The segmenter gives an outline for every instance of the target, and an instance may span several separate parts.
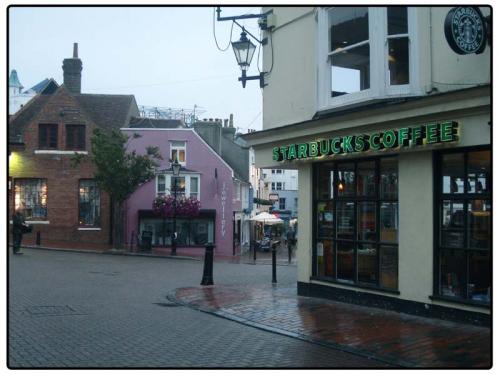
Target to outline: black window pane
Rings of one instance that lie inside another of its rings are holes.
[[[358,240],[376,241],[376,202],[359,202],[358,205]]]
[[[390,75],[390,85],[401,85],[409,83],[409,58],[408,37],[400,38],[389,39],[388,44],[388,59]]]
[[[50,136],[49,147],[52,148],[57,148],[57,125],[53,125],[51,126],[50,127]]]
[[[442,192],[446,194],[453,194],[457,193],[460,194],[464,193],[464,153],[454,153],[452,154],[447,154],[443,155],[442,160]]]
[[[380,242],[398,242],[398,203],[388,202],[380,202]]]
[[[443,200],[441,207],[441,216],[442,220],[441,227],[441,246],[446,247],[455,247],[460,248],[464,246],[464,229],[465,221],[463,201],[457,201]]]
[[[337,239],[345,239],[354,240],[354,212],[355,206],[354,202],[337,202]]]
[[[95,180],[81,180],[79,184],[79,225],[85,225],[100,226],[100,191],[97,184]]]
[[[492,278],[491,271],[491,252],[471,252],[469,255],[469,279],[467,285],[468,298],[474,301],[486,302],[490,302],[491,298],[491,282]]]
[[[333,177],[334,179],[333,164],[331,163],[325,163],[318,166],[317,171],[317,178],[316,199],[329,199],[333,198]]]
[[[484,200],[473,200],[468,202],[468,239],[470,248],[478,248],[487,250],[491,249],[491,202]]]
[[[362,162],[358,163],[357,172],[357,192],[358,196],[368,196],[370,197],[375,196],[376,192],[375,173],[375,161],[371,162]]]
[[[348,47],[349,46],[369,39],[369,30],[368,7],[338,7],[329,11],[329,16],[331,51]]]
[[[380,198],[385,199],[394,199],[394,200],[398,198],[398,162],[397,158],[381,158],[380,161]]]
[[[337,192],[338,196],[354,196],[356,191],[355,180],[354,163],[343,163],[338,165],[337,184]]]
[[[408,33],[408,24],[407,7],[389,6],[387,9],[388,33],[388,35],[404,34]]]
[[[491,159],[491,152],[487,150],[485,151],[470,152],[468,155],[468,170],[467,174],[468,182],[468,193],[481,194],[490,192],[491,164],[490,157]]]
[[[385,288],[394,289],[398,289],[398,248],[390,246],[380,246],[380,286]]]
[[[316,246],[317,256],[317,276],[323,276],[334,277],[335,265],[335,259],[334,254],[333,241],[329,240],[322,240],[317,242]]]
[[[364,244],[360,244],[357,249],[357,253],[358,259],[357,258],[358,276],[358,282],[367,283],[377,285],[377,251],[375,245]]]
[[[465,298],[465,285],[466,263],[465,252],[460,250],[441,250],[440,261],[440,294],[445,296]]]
[[[333,215],[333,204],[330,200],[330,202],[322,202],[317,204],[317,224],[318,222],[317,233],[318,237],[332,237],[334,232]]]
[[[339,242],[337,245],[337,279],[348,281],[354,281],[354,243],[346,243]]]

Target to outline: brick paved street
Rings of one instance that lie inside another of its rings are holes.
[[[172,303],[165,297],[178,288],[200,285],[203,263],[195,260],[120,256],[25,249],[23,255],[9,257],[8,365],[12,368],[35,367],[304,367],[384,367],[385,363],[251,327]],[[269,265],[234,264],[221,262],[214,265],[214,280],[216,284],[237,284],[250,285],[270,282],[271,270]],[[279,266],[278,281],[280,285],[295,286],[295,266]]]

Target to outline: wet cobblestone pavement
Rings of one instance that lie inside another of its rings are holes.
[[[298,296],[295,286],[263,286],[234,286],[218,285],[177,289],[168,299],[198,310],[204,311],[248,325],[352,353],[359,354],[397,366],[427,368],[491,368],[491,328],[425,318],[378,309],[309,297]]]

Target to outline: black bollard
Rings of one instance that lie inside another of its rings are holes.
[[[255,240],[253,243],[253,260],[255,264],[256,258],[257,243]]]
[[[205,255],[204,264],[203,277],[200,285],[213,285],[213,252],[214,248],[213,244],[209,243],[206,246],[206,251]]]
[[[289,241],[287,245],[288,247],[288,261],[289,265],[291,263],[292,253],[292,245]]]
[[[272,246],[272,283],[277,283],[276,276],[276,244],[275,242]]]
[[[36,236],[36,245],[39,246],[41,245],[41,232],[39,231],[37,231]]]

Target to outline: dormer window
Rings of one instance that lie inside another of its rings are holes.
[[[172,141],[170,142],[171,154],[171,160],[173,161],[177,159],[179,163],[183,166],[187,165],[186,164],[186,141]]]
[[[416,43],[410,43],[415,33],[415,9],[410,7],[395,6],[393,7],[336,7],[320,10],[318,19],[319,67],[318,97],[320,109],[326,109],[376,99],[414,94],[411,85],[416,82],[415,65],[418,61],[410,57],[416,55]]]

